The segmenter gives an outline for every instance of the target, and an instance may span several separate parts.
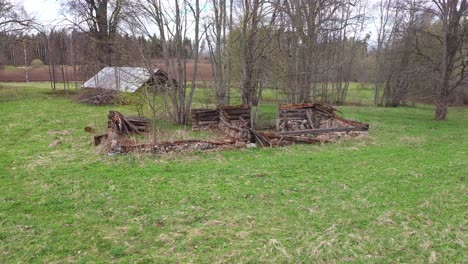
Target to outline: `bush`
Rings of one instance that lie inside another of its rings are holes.
[[[31,66],[34,67],[40,67],[44,65],[45,64],[41,61],[43,60],[38,59],[34,59],[31,63]]]
[[[113,100],[113,104],[116,105],[136,105],[141,103],[141,100],[139,96],[135,93],[121,92],[117,92]]]

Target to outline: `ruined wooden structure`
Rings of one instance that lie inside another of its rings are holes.
[[[315,103],[305,103],[303,104],[282,104],[278,105],[276,125],[276,131],[286,132],[287,131],[309,130],[336,127],[342,127],[341,123],[334,119],[335,113],[337,111],[333,106]]]
[[[131,134],[139,134],[148,133],[150,130],[150,120],[147,118],[139,117],[125,116],[119,112],[115,111],[109,111],[108,118],[108,128],[114,128],[120,134],[128,135]]]
[[[99,145],[105,141],[109,139],[113,140],[117,140],[118,138],[128,136],[132,134],[142,134],[149,133],[150,129],[150,121],[148,118],[140,117],[125,116],[119,112],[115,111],[109,111],[108,116],[108,129],[107,133],[99,135],[94,136],[94,144],[95,146]]]
[[[196,131],[213,128],[217,127],[219,122],[219,113],[217,109],[193,109],[191,112],[192,126],[192,130]]]
[[[126,138],[129,134],[140,134],[149,132],[149,119],[133,117],[127,117],[116,111],[110,111],[108,117],[108,132],[104,135],[95,136],[95,146],[106,141],[109,153],[146,152],[153,153],[168,153],[193,150],[209,150],[248,146],[277,147],[299,143],[308,144],[332,142],[340,139],[368,134],[368,124],[345,119],[335,113],[339,111],[330,105],[312,104],[282,104],[278,106],[276,125],[276,131],[259,131],[251,128],[251,109],[248,105],[230,106],[219,106],[215,109],[193,109],[191,113],[193,129],[198,130],[208,129],[219,133],[225,136],[224,140],[213,141],[199,140],[185,140],[166,142],[157,142],[145,144]]]
[[[237,142],[241,142],[246,143],[251,142],[251,111],[249,105],[241,105],[239,106],[222,106],[218,107],[219,118],[219,122],[218,126],[221,131],[225,134],[232,138]]]
[[[332,106],[318,103],[304,103],[302,104],[282,104],[278,105],[276,124],[276,132],[272,132],[254,131],[253,133],[258,143],[263,146],[280,146],[289,145],[295,143],[322,143],[335,141],[344,137],[366,135],[369,127],[368,124],[345,119],[341,117],[337,114],[338,110]]]
[[[237,106],[219,106],[215,109],[194,109],[191,111],[192,123],[192,129],[196,131],[209,129],[214,130],[219,129],[226,135],[238,142],[250,142],[251,138],[250,128],[251,120],[251,111],[249,105],[239,105]]]
[[[156,154],[171,153],[187,151],[205,151],[221,149],[232,148],[234,142],[230,140],[220,141],[194,140],[180,140],[178,141],[174,141],[158,142],[145,144],[141,144],[133,142],[128,142],[119,146],[118,152],[121,153],[137,152],[140,153],[151,153]]]

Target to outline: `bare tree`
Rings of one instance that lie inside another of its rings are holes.
[[[439,19],[442,27],[440,36],[435,36],[440,42],[440,59],[433,62],[438,79],[438,81],[435,85],[435,102],[436,106],[435,117],[436,120],[446,120],[449,101],[449,97],[458,86],[467,84],[467,78],[468,56],[467,49],[468,25],[467,17],[468,15],[468,0],[432,0],[433,4],[429,10],[432,13]]]
[[[127,1],[125,0],[63,0],[64,8],[65,12],[72,15],[74,19],[69,19],[76,27],[89,34],[97,41],[99,62],[103,65],[113,65],[112,57],[113,51],[113,44],[119,28],[119,25],[124,18],[123,7]]]
[[[200,8],[198,0],[193,5],[186,1],[177,0],[172,4],[164,3],[158,0],[135,0],[132,4],[132,12],[135,12],[129,17],[133,26],[148,37],[153,37],[152,32],[156,31],[158,34],[158,39],[162,47],[162,58],[168,77],[168,82],[164,90],[163,101],[170,115],[177,124],[187,124],[188,122],[191,105],[195,89],[195,77],[197,73],[199,43],[200,39],[199,32]],[[192,26],[195,30],[195,53],[194,70],[192,77],[192,85],[189,90],[187,86],[187,77],[186,66],[188,58],[187,49],[184,40],[187,39],[187,33],[190,27],[188,23],[188,10],[192,10],[192,14],[195,18],[195,22]],[[153,72],[154,62],[143,57],[147,68]]]
[[[29,27],[33,24],[34,20],[28,16],[26,12],[23,7],[19,4],[15,4],[8,0],[0,0],[0,32],[5,33],[23,31],[24,29]]]
[[[265,56],[267,56],[267,51],[274,38],[275,32],[273,28],[277,17],[279,5],[279,0],[270,2],[262,0],[244,0],[242,3],[242,12],[241,21],[239,26],[240,30],[239,38],[240,46],[241,72],[241,96],[243,104],[253,105],[257,105],[261,97],[261,75],[261,71],[268,66],[261,63],[265,61]]]
[[[212,0],[211,4],[213,9],[212,11],[213,17],[210,19],[209,24],[205,25],[206,38],[208,45],[215,84],[216,95],[217,103],[221,105],[226,105],[228,97],[227,94],[226,79],[224,76],[223,68],[225,68],[226,63],[225,58],[226,44],[225,40],[226,20],[227,12],[226,1]]]
[[[361,36],[365,8],[364,2],[359,0],[351,1],[338,0],[334,1],[316,0],[305,1],[301,0],[281,1],[281,12],[279,16],[279,29],[281,33],[280,46],[283,52],[284,66],[282,87],[287,97],[287,101],[293,103],[311,101],[311,95],[314,101],[320,94],[322,102],[343,102],[346,95],[352,68],[354,67],[354,51],[361,42]]]

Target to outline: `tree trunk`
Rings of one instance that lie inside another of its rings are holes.
[[[444,120],[447,118],[448,106],[448,101],[446,96],[442,95],[438,95],[436,98],[435,102],[436,106],[435,116],[435,120]]]

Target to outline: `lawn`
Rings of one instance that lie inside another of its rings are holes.
[[[77,103],[64,93],[51,91],[39,84],[1,84],[0,97],[0,263],[188,263],[251,263],[328,263],[343,262],[366,263],[464,263],[467,258],[467,239],[468,113],[467,108],[450,108],[448,121],[433,121],[433,107],[421,105],[414,108],[377,108],[366,106],[351,106],[339,107],[345,117],[367,122],[370,126],[370,138],[333,144],[292,146],[283,148],[201,152],[155,156],[151,155],[123,155],[110,157],[97,152],[91,145],[91,136],[82,130],[86,125],[104,129],[108,110],[115,109],[127,114],[135,112],[132,106],[90,106]],[[274,104],[262,107],[262,116],[274,117]],[[63,142],[53,148],[48,145],[58,137]],[[172,131],[180,131],[183,127],[167,126]],[[52,130],[68,131],[63,134],[52,134]]]

